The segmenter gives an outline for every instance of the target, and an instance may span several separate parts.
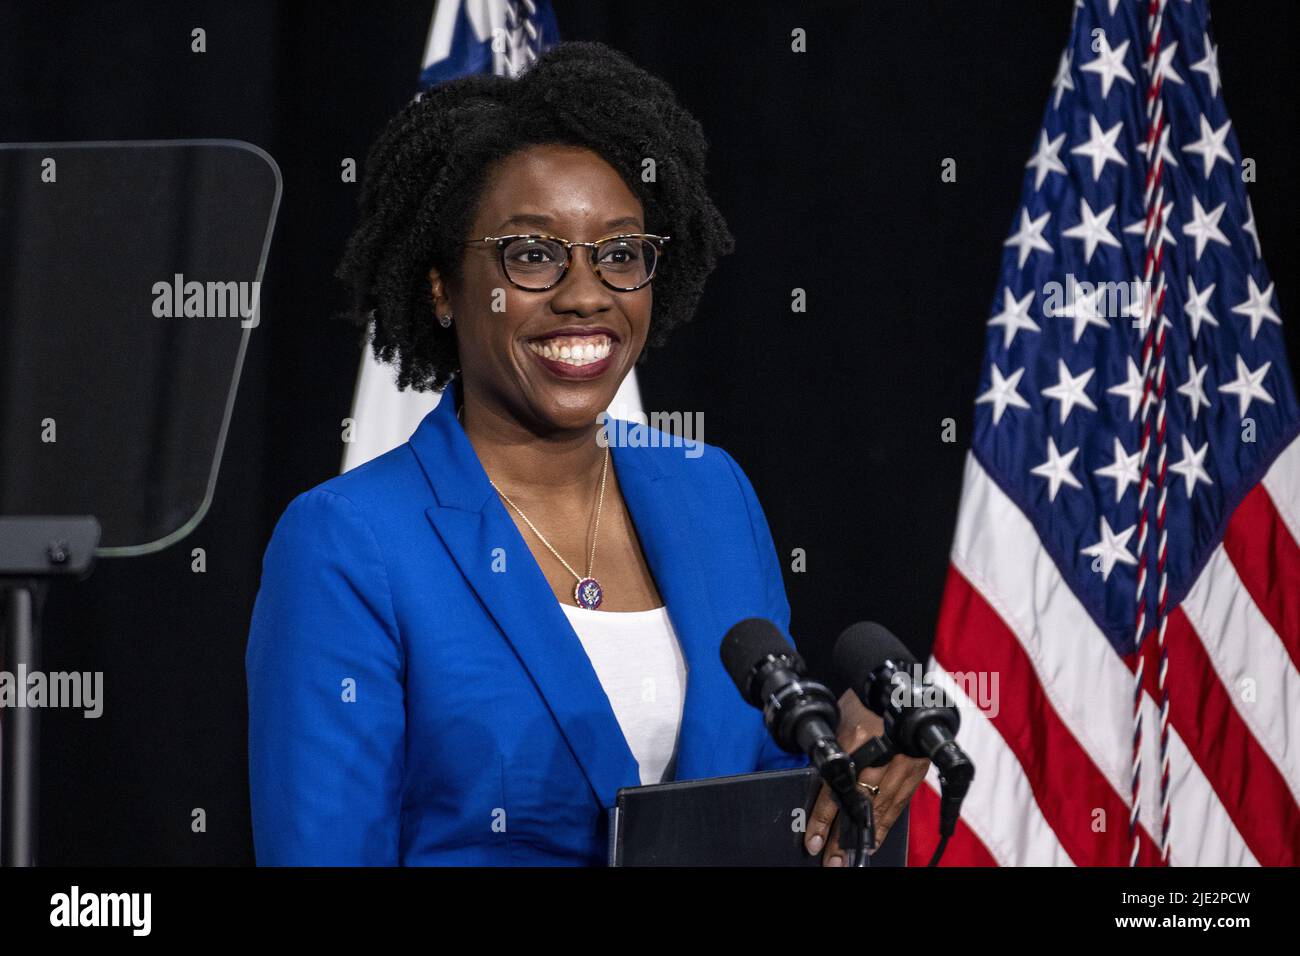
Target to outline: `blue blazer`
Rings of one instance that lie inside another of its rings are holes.
[[[587,655],[456,418],[454,383],[405,445],[296,497],[286,509],[267,548],[247,649],[251,809],[257,862],[264,865],[603,865],[607,859],[607,815],[620,788],[640,785],[638,766]],[[718,647],[728,627],[749,616],[769,618],[788,635],[789,609],[773,540],[751,484],[726,451],[706,445],[698,458],[679,447],[611,447],[612,463],[651,570],[682,647],[688,672],[674,776],[681,780],[803,766],[807,759],[784,754],[769,740],[759,711],[743,701],[721,665]]]

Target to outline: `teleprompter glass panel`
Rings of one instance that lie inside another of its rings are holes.
[[[0,515],[95,515],[103,527],[100,556],[121,556],[157,550],[183,538],[202,518],[212,498],[245,350],[260,321],[260,286],[281,190],[279,167],[262,149],[236,140],[0,144]]]

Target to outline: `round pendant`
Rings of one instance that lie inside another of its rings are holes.
[[[588,577],[578,581],[575,590],[575,599],[578,606],[590,610],[597,610],[603,599],[603,588],[594,578]]]

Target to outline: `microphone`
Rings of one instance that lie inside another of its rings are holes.
[[[763,711],[765,725],[777,744],[788,753],[806,753],[853,822],[866,829],[860,838],[873,840],[875,828],[869,823],[870,806],[856,786],[857,775],[852,758],[840,747],[834,730],[840,718],[835,696],[825,685],[805,678],[805,663],[774,623],[757,617],[738,622],[725,635],[720,650],[723,666],[746,701]],[[851,845],[842,844],[845,851],[851,851]]]
[[[902,643],[884,627],[873,622],[853,624],[840,635],[833,652],[834,667],[840,680],[852,688],[866,707],[883,717],[886,737],[898,751],[912,757],[929,759],[939,771],[942,788],[940,820],[941,841],[931,865],[936,863],[956,825],[961,805],[975,774],[974,764],[953,739],[960,725],[960,713],[950,704],[937,705],[928,699],[929,695],[912,681],[911,672],[919,665]]]

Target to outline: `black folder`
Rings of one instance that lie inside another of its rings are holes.
[[[820,856],[809,856],[803,845],[804,831],[795,824],[801,818],[807,820],[822,784],[815,768],[802,768],[668,783],[620,789],[609,817],[610,866],[821,866]],[[906,865],[908,813],[905,809],[877,851],[870,858],[870,866],[902,867]]]

